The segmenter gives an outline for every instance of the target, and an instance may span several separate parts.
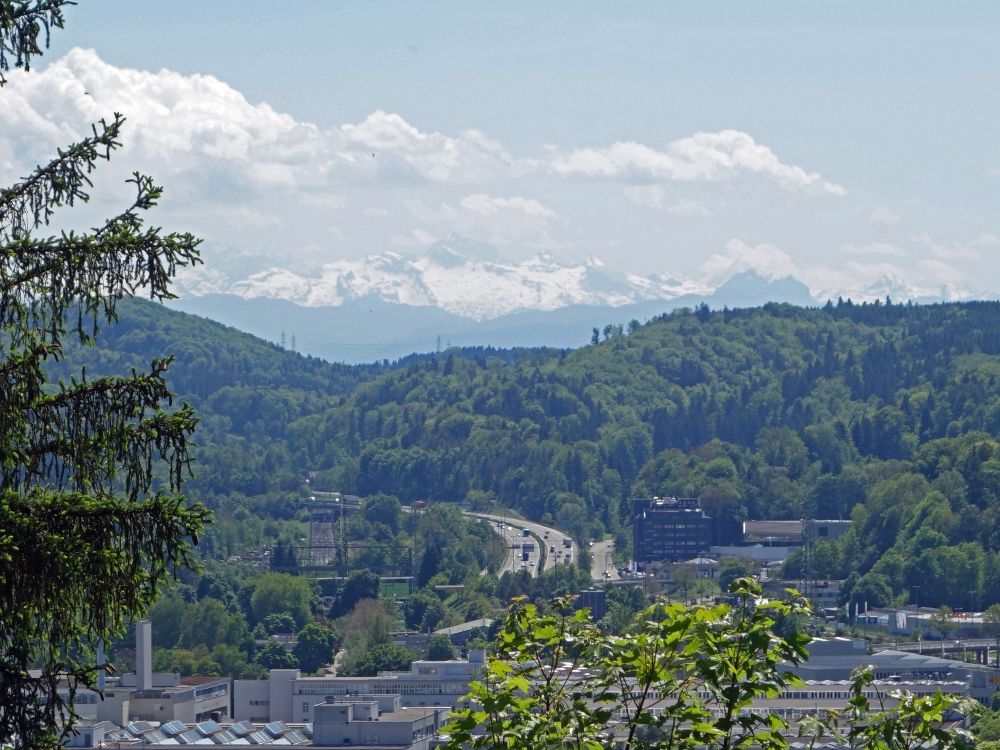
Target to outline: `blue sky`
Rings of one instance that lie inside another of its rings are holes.
[[[205,118],[219,117],[219,132],[231,133],[224,120],[243,118],[234,139],[274,138],[277,131],[251,123],[259,103],[317,131],[297,144],[330,163],[321,176],[301,167],[302,153],[273,155],[266,177],[234,169],[234,154],[197,159],[202,133],[181,127],[172,137],[133,146],[130,155],[178,194],[164,207],[170,219],[193,223],[224,268],[225,257],[249,253],[281,263],[319,264],[394,249],[418,254],[423,245],[455,231],[496,245],[512,259],[544,251],[575,261],[593,255],[625,270],[679,274],[708,280],[745,267],[803,278],[815,292],[874,290],[883,278],[905,288],[960,296],[997,292],[1000,179],[1000,5],[993,3],[718,2],[688,3],[371,3],[230,1],[151,3],[92,0],[72,9],[38,72],[91,85],[96,104],[124,109],[139,130],[169,131],[157,113],[186,97],[202,97]],[[57,125],[51,136],[84,127],[90,108],[70,91],[64,108],[51,103],[53,84],[11,81],[25,92],[18,125],[40,116]],[[141,98],[115,69],[182,74],[164,90],[150,83]],[[240,111],[230,111],[226,91],[195,91],[196,75],[210,75],[248,101]],[[379,168],[344,175],[341,160],[362,153],[359,143],[380,145],[371,156]],[[39,159],[31,144],[11,138],[7,169]],[[72,48],[94,49],[101,65],[85,59],[51,72]],[[239,158],[256,158],[252,142]],[[697,133],[717,136],[691,143]]]

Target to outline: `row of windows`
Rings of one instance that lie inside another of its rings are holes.
[[[661,530],[672,529],[687,530],[685,529],[700,530],[706,530],[709,528],[707,524],[699,523],[655,523],[650,526],[647,526],[642,530],[648,532],[654,532]]]
[[[195,689],[195,701],[198,702],[222,695],[228,695],[229,691],[229,687],[228,683],[214,685]]]
[[[469,691],[469,682],[434,682],[391,683],[332,684],[328,683],[314,684],[301,684],[296,686],[295,693],[299,695],[335,695],[358,694],[383,694],[387,695],[396,694],[406,695],[419,694],[456,694],[463,695]]]

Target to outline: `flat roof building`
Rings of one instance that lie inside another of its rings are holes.
[[[298,669],[272,669],[267,680],[235,680],[234,685],[233,715],[236,719],[257,722],[281,721],[301,723],[314,721],[314,706],[331,698],[338,700],[357,695],[377,696],[399,695],[403,707],[452,707],[459,704],[468,692],[471,681],[479,674],[485,659],[485,651],[472,650],[469,659],[442,661],[418,660],[413,662],[409,672],[384,672],[375,676],[353,677],[336,676],[316,677],[302,677]]]
[[[640,569],[651,563],[662,562],[674,562],[691,559],[707,553],[711,544],[712,519],[704,513],[697,498],[653,498],[633,499],[633,548],[635,561]]]

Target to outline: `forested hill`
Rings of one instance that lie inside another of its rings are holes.
[[[637,494],[697,495],[717,511],[759,518],[854,517],[850,534],[817,550],[816,573],[848,577],[870,604],[920,593],[920,602],[967,606],[1000,599],[1000,304],[981,302],[938,306],[838,305],[815,310],[778,306],[736,311],[680,311],[643,325],[607,326],[601,343],[574,351],[446,352],[364,367],[339,366],[302,357],[209,322],[142,304],[123,306],[121,322],[102,333],[97,349],[67,352],[72,361],[90,360],[90,369],[118,370],[170,351],[178,356],[169,376],[178,393],[193,400],[201,416],[198,475],[188,488],[234,523],[257,517],[293,519],[307,471],[313,473],[313,486],[364,494],[386,492],[402,499],[470,500],[483,506],[498,501],[555,522],[582,537],[627,529],[627,498]]]
[[[147,370],[153,358],[174,357],[165,377],[179,400],[194,404],[200,420],[196,437],[197,469],[189,490],[216,508],[234,504],[249,507],[255,514],[267,516],[279,506],[284,517],[294,514],[289,499],[302,496],[303,480],[310,467],[301,456],[289,455],[285,440],[288,427],[303,417],[324,413],[341,403],[358,385],[399,368],[413,367],[437,357],[433,354],[415,354],[397,361],[360,365],[337,364],[296,353],[202,317],[186,314],[138,298],[120,301],[116,323],[102,325],[94,346],[84,346],[67,336],[60,361],[49,364],[53,376],[67,381],[85,367],[87,378],[128,373],[130,369]],[[541,349],[496,350],[476,347],[460,353],[506,366],[549,360],[553,351]]]
[[[743,516],[763,518],[855,518],[855,530],[835,549],[820,549],[819,573],[836,575],[876,570],[870,601],[906,595],[912,585],[920,585],[924,603],[953,596],[964,606],[999,583],[997,553],[1000,548],[1000,397],[1000,303],[982,302],[932,306],[838,304],[817,310],[775,305],[753,310],[681,312],[623,330],[610,326],[602,343],[516,367],[448,354],[387,373],[359,386],[341,405],[288,426],[288,451],[329,485],[365,494],[382,490],[403,498],[500,500],[538,518],[549,518],[585,537],[626,524],[625,500],[634,494],[699,495],[717,506],[732,503]]]
[[[102,325],[95,347],[82,347],[67,338],[66,360],[74,366],[83,361],[93,374],[126,373],[129,367],[147,368],[152,357],[176,356],[167,376],[171,387],[185,398],[205,399],[223,387],[271,387],[309,390],[317,395],[340,395],[348,393],[360,382],[390,369],[389,363],[353,366],[332,364],[316,358],[300,356],[253,336],[204,318],[175,311],[141,299],[126,299],[119,303],[117,323]],[[72,368],[61,368],[60,375]]]

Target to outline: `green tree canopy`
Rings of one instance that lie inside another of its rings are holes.
[[[383,671],[400,671],[408,669],[413,659],[413,654],[403,647],[392,643],[374,645],[363,652],[350,669],[350,676],[373,676]]]
[[[366,520],[373,524],[380,523],[386,525],[391,531],[393,535],[398,534],[400,527],[402,509],[399,501],[395,496],[378,493],[367,497],[362,505],[362,512]]]
[[[294,654],[285,649],[283,645],[274,641],[269,641],[257,651],[256,661],[262,666],[268,669],[290,669],[298,667],[298,661]]]
[[[443,661],[454,659],[456,655],[455,649],[449,637],[443,634],[435,634],[430,637],[426,650],[426,657],[428,660]]]
[[[293,654],[298,661],[298,665],[301,671],[310,673],[316,672],[323,666],[329,663],[333,656],[333,649],[335,637],[331,631],[317,623],[310,623],[299,632],[296,645],[293,650]]]
[[[45,235],[59,209],[88,201],[92,172],[120,147],[126,118],[115,112],[92,126],[91,135],[67,147],[12,186],[0,188],[0,606],[0,744],[52,748],[74,723],[72,699],[78,686],[94,684],[96,643],[121,637],[133,615],[145,611],[176,566],[191,566],[190,549],[208,516],[201,506],[189,507],[178,493],[189,466],[188,439],[197,422],[190,406],[166,410],[172,396],[163,379],[171,359],[155,360],[144,370],[120,377],[91,378],[80,372],[67,384],[47,381],[47,366],[59,358],[64,339],[90,345],[102,325],[114,321],[119,301],[140,291],[155,300],[170,299],[169,283],[178,268],[199,262],[198,241],[190,234],[165,233],[143,226],[142,213],[155,206],[162,192],[150,177],[136,173],[131,180],[135,197],[121,212],[87,231]],[[16,90],[16,76],[5,78],[10,65],[26,68],[47,42],[50,29],[63,27],[63,0],[0,1],[0,82]],[[57,690],[64,680],[69,686],[67,698]]]
[[[381,583],[379,576],[368,570],[358,570],[352,572],[349,576],[338,596],[334,608],[333,616],[342,616],[350,612],[358,602],[364,599],[377,599],[380,593]]]
[[[262,636],[277,634],[286,634],[295,632],[296,627],[294,617],[288,612],[280,612],[267,615],[260,621],[254,631],[259,631]]]
[[[303,578],[288,574],[271,572],[262,576],[257,582],[251,597],[251,605],[254,617],[257,622],[263,621],[268,615],[286,613],[291,615],[296,627],[301,628],[309,621],[313,592],[308,582]]]
[[[246,640],[247,630],[242,614],[228,610],[221,602],[212,598],[205,598],[185,608],[179,630],[179,641],[186,649],[201,645],[210,650],[221,644],[240,645]]]
[[[939,695],[899,695],[897,708],[886,710],[865,696],[874,686],[873,667],[857,674],[847,710],[805,718],[798,728],[778,714],[752,708],[752,702],[804,683],[782,667],[804,661],[809,636],[800,631],[780,632],[777,624],[807,616],[808,603],[768,601],[750,579],[739,579],[732,587],[734,603],[699,608],[661,603],[641,612],[629,630],[620,636],[603,634],[582,611],[573,612],[570,597],[557,601],[555,614],[541,615],[535,606],[521,601],[512,605],[481,679],[472,684],[470,706],[457,708],[447,729],[446,750],[533,750],[540,747],[615,748],[622,750],[699,748],[785,750],[789,736],[830,737],[840,745],[858,748],[972,748],[969,732],[942,726],[947,715],[971,711],[971,703]]]

